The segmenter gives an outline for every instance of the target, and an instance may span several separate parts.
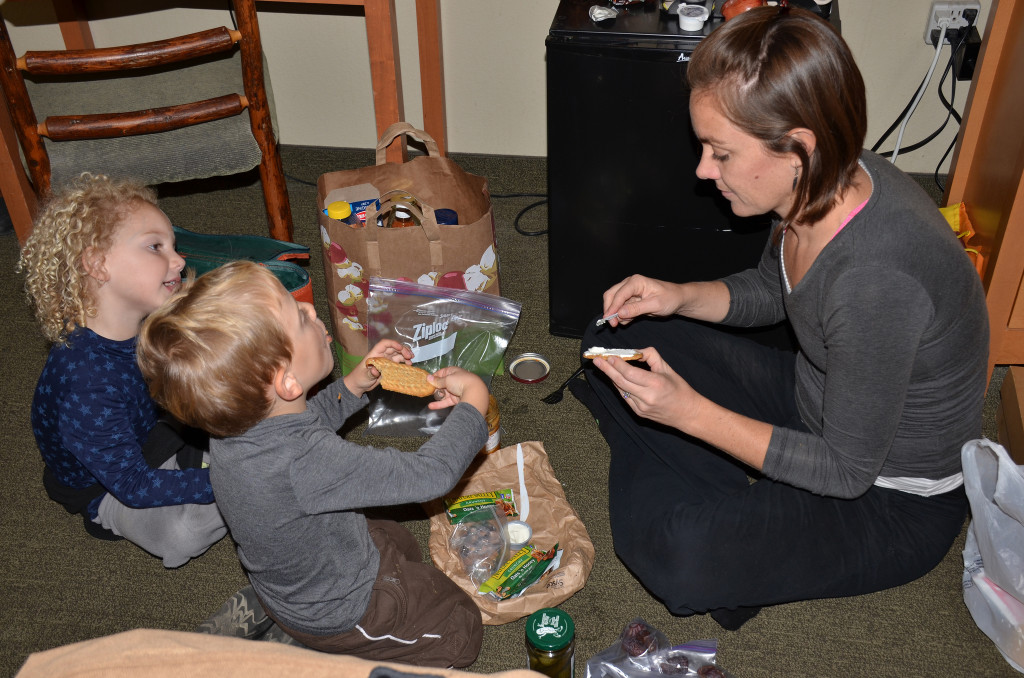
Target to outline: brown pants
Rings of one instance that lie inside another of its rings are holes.
[[[475,661],[482,642],[482,624],[479,610],[471,598],[442,572],[431,565],[423,563],[420,548],[414,536],[399,523],[388,520],[368,520],[368,527],[372,538],[380,553],[380,566],[368,607],[363,617],[352,630],[334,636],[320,636],[294,631],[279,623],[283,630],[307,647],[329,653],[350,655],[377,661],[391,661],[438,667],[466,667]]]

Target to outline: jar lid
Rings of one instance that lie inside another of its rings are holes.
[[[513,358],[509,364],[509,372],[513,379],[521,383],[538,383],[546,379],[550,371],[550,364],[542,354],[530,352],[521,354]]]
[[[438,225],[458,225],[458,216],[455,210],[444,208],[435,209],[435,218]]]
[[[575,632],[574,622],[569,614],[556,608],[542,608],[529,616],[526,625],[526,637],[531,646],[544,651],[557,651],[563,649],[573,640]]]
[[[334,201],[327,206],[327,214],[331,219],[340,220],[348,218],[352,213],[351,205],[346,201]]]

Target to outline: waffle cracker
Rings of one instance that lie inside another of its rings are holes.
[[[634,349],[607,349],[603,347],[594,346],[588,349],[583,353],[583,357],[587,359],[606,359],[611,356],[615,356],[627,361],[634,360],[639,360],[643,358],[642,350]]]
[[[402,363],[398,363],[383,357],[368,358],[366,364],[377,369],[381,375],[381,385],[384,389],[409,395],[423,397],[432,395],[436,390],[434,386],[427,381],[428,372],[420,368]]]

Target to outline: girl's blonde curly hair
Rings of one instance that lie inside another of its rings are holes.
[[[156,206],[156,192],[134,180],[113,180],[106,176],[84,173],[65,188],[45,201],[33,229],[22,250],[16,270],[26,274],[25,288],[29,303],[33,307],[43,333],[50,342],[65,343],[76,327],[85,326],[88,317],[95,314],[94,300],[90,296],[83,256],[90,249],[102,256],[110,249],[117,231],[131,211],[145,202]]]

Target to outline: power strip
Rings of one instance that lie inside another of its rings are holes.
[[[980,3],[975,0],[966,0],[957,2],[945,2],[937,1],[932,3],[924,36],[925,44],[935,46],[941,32],[941,27],[945,26],[947,33],[943,44],[952,44],[948,32],[960,29],[968,29],[976,23],[980,10]]]

